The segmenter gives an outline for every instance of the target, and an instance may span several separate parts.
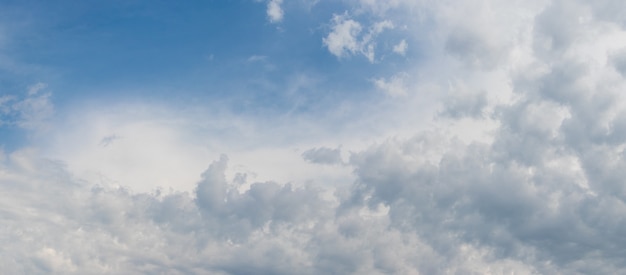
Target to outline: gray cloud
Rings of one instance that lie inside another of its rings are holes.
[[[610,61],[611,63],[614,67],[622,76],[622,77],[626,77],[626,50],[622,50],[620,51],[615,53],[610,56]]]
[[[1,205],[3,222],[2,233],[5,253],[0,261],[7,272],[79,274],[86,273],[125,273],[129,274],[162,273],[182,274],[195,273],[234,274],[291,274],[295,269],[304,274],[319,274],[366,273],[370,274],[463,271],[470,267],[470,262],[460,263],[450,269],[442,268],[454,261],[464,261],[468,254],[445,255],[409,229],[396,226],[395,208],[387,215],[384,208],[376,210],[360,209],[355,205],[338,212],[333,202],[323,198],[321,190],[313,187],[296,187],[271,183],[254,183],[247,191],[237,191],[234,183],[227,180],[223,174],[228,161],[225,156],[209,166],[198,185],[195,196],[187,193],[163,192],[133,194],[126,189],[110,186],[93,186],[72,178],[61,164],[37,158],[35,152],[19,151],[7,156],[2,165],[1,192],[12,194]],[[396,194],[385,197],[390,203]],[[362,182],[370,182],[369,177],[363,176]],[[476,253],[468,246],[466,253]]]
[[[307,161],[312,163],[332,165],[342,164],[343,162],[341,156],[341,152],[340,148],[333,149],[325,147],[321,147],[319,148],[313,148],[306,151],[302,153],[303,159]]]
[[[488,105],[487,96],[483,93],[478,94],[454,94],[447,98],[444,102],[444,108],[439,114],[446,117],[456,118],[456,119],[465,117],[478,118],[484,117],[483,111]]]
[[[492,68],[498,60],[499,50],[495,45],[490,45],[486,38],[483,37],[479,34],[467,29],[454,29],[449,35],[445,43],[445,47],[446,51],[464,61],[464,63],[472,67],[477,67]]]

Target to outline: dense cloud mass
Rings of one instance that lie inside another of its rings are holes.
[[[0,155],[0,245],[0,265],[7,274],[474,274],[620,274],[626,272],[626,183],[626,58],[625,5],[623,1],[466,1],[440,2],[399,0],[395,1],[345,1],[352,10],[335,14],[320,44],[339,60],[362,57],[372,64],[394,52],[403,57],[416,50],[425,51],[420,63],[384,78],[372,78],[371,84],[386,91],[395,109],[392,118],[416,115],[407,105],[431,93],[439,94],[429,129],[416,129],[406,138],[390,132],[385,139],[349,152],[349,160],[342,159],[341,145],[304,149],[300,155],[309,165],[350,166],[356,179],[348,186],[333,182],[282,182],[249,180],[245,174],[228,175],[229,152],[209,164],[192,192],[158,189],[151,193],[133,192],[117,184],[80,180],[61,161],[40,157],[35,149],[24,148]],[[0,98],[0,115],[24,116],[23,121],[39,121],[39,112],[29,111],[29,106],[42,105],[48,110],[47,96],[33,92],[27,99]],[[280,23],[290,11],[279,1],[268,1],[267,15],[272,23]],[[383,43],[384,34],[405,29],[414,36]],[[479,139],[465,137],[474,131],[483,132]],[[102,147],[115,146],[111,135]]]

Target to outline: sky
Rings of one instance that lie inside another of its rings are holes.
[[[418,0],[346,0],[78,1],[0,0],[0,248],[0,267],[9,274],[625,274],[626,242],[622,232],[626,225],[626,46],[626,2],[618,0],[442,1]]]

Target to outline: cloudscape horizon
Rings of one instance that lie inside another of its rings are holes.
[[[15,274],[625,274],[626,181],[626,1],[541,0],[509,1],[342,0],[124,1],[25,1],[0,1],[0,215],[1,273]]]

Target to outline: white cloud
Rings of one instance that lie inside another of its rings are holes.
[[[370,28],[368,33],[363,36],[360,43],[361,45],[361,53],[366,56],[371,63],[375,63],[375,54],[376,40],[377,36],[387,29],[393,29],[395,25],[388,20],[378,22],[374,23]]]
[[[284,12],[281,6],[283,1],[281,0],[269,0],[267,4],[267,14],[270,21],[270,22],[274,23],[281,22],[284,16]]]
[[[342,15],[334,15],[332,20],[333,24],[331,33],[322,40],[332,54],[340,58],[345,57],[351,54],[357,53],[360,49],[358,40],[358,36],[362,30],[360,23],[348,18],[347,13]]]
[[[249,62],[260,62],[265,61],[267,60],[267,56],[261,55],[252,55],[246,60]]]
[[[408,43],[403,38],[398,44],[393,47],[393,52],[394,52],[400,55],[405,55],[408,47]]]
[[[375,79],[374,82],[377,88],[383,91],[387,94],[393,97],[407,95],[408,91],[407,92],[407,87],[408,83],[406,83],[406,79],[408,78],[408,74],[404,73],[398,73],[387,80],[383,78]]]
[[[223,157],[209,166],[199,182],[195,195],[176,192],[131,194],[126,189],[97,186],[77,182],[57,164],[34,157],[32,153],[14,152],[2,164],[0,190],[11,194],[1,205],[3,213],[2,241],[6,251],[0,261],[6,272],[53,273],[201,273],[234,274],[251,271],[259,273],[289,274],[296,270],[303,274],[316,274],[332,272],[377,274],[382,273],[406,273],[483,271],[489,268],[500,270],[533,270],[519,261],[491,259],[489,251],[469,244],[451,252],[442,252],[417,235],[397,228],[386,212],[361,208],[335,208],[337,204],[322,198],[320,190],[314,187],[297,188],[270,182],[253,184],[248,191],[237,191],[236,184],[224,176],[228,158]],[[24,170],[18,159],[31,165],[33,169]]]
[[[48,86],[44,83],[40,83],[42,82],[38,83],[37,83],[28,87],[28,91],[27,92],[28,96],[32,96],[36,94],[40,91],[46,88]]]
[[[342,15],[333,15],[331,31],[323,40],[324,44],[333,55],[342,58],[359,53],[365,56],[372,64],[376,61],[375,56],[376,40],[377,36],[387,29],[393,29],[394,25],[390,20],[384,20],[379,22],[375,22],[369,27],[367,32],[362,33],[363,28],[360,23],[350,18],[347,12]]]
[[[41,131],[46,130],[48,126],[48,122],[54,114],[54,108],[50,99],[52,93],[41,93],[40,91],[46,88],[46,84],[38,83],[29,87],[25,97],[13,95],[8,95],[0,97],[0,125],[12,125],[29,130]]]
[[[285,119],[284,123],[274,123],[265,117],[242,116],[216,111],[220,108],[215,106],[193,110],[151,106],[140,103],[129,103],[104,107],[93,105],[74,110],[65,120],[60,120],[47,135],[41,137],[36,141],[42,149],[42,154],[51,158],[62,159],[76,176],[85,180],[115,186],[124,186],[135,192],[151,192],[158,188],[192,191],[207,160],[216,159],[221,153],[227,153],[236,160],[227,172],[231,176],[239,173],[254,181],[302,182],[331,180],[348,184],[352,179],[349,167],[320,167],[309,165],[302,157],[300,148],[317,147],[325,142],[329,129],[322,127],[328,119],[338,121],[334,117],[326,118],[318,116],[315,121],[304,121],[300,118]],[[345,134],[334,131],[334,139],[347,138]],[[315,134],[308,133],[309,129],[317,129]],[[278,139],[275,133],[282,133]],[[284,166],[292,167],[285,171]]]

